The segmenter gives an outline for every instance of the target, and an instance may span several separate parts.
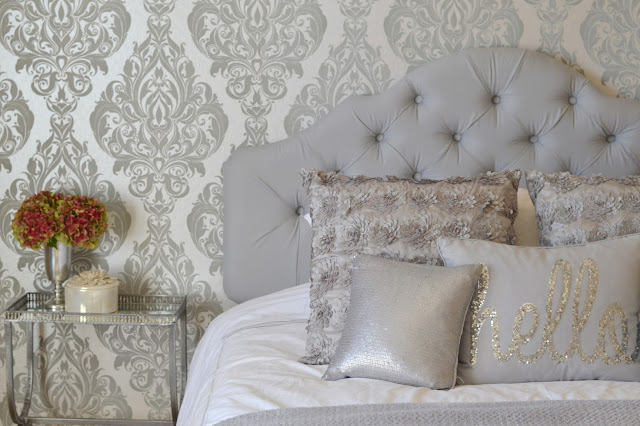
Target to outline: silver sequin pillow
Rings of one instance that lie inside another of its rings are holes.
[[[441,264],[436,245],[436,237],[443,236],[486,239],[502,243],[515,244],[513,223],[517,213],[517,188],[521,172],[488,173],[475,177],[459,177],[440,181],[391,178],[349,177],[338,173],[313,170],[302,170],[303,183],[308,195],[312,220],[312,253],[311,266],[310,315],[307,331],[306,355],[300,361],[310,364],[328,364],[342,331],[349,301],[350,265],[356,254],[380,255],[393,259],[417,263]]]
[[[631,176],[620,178],[610,178],[597,175],[585,177],[572,175],[568,172],[545,174],[538,171],[526,170],[526,180],[528,189],[535,206],[538,229],[542,246],[569,245],[601,240],[607,238],[640,232],[640,176]]]
[[[326,381],[350,377],[371,378],[407,385],[426,387],[433,389],[450,389],[455,385],[460,339],[467,311],[481,272],[481,265],[470,265],[448,268],[441,266],[411,264],[372,256],[359,255],[353,263],[350,302],[344,329],[336,350],[323,377]]]
[[[634,234],[580,245],[557,247],[520,247],[475,240],[443,238],[438,240],[441,255],[447,267],[479,262],[485,266],[468,313],[461,341],[458,374],[463,384],[514,383],[536,381],[589,380],[640,381],[640,367],[638,339],[640,314],[640,234]]]

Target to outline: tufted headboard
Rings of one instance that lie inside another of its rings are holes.
[[[419,67],[382,94],[350,97],[312,127],[283,141],[236,151],[224,165],[224,288],[228,297],[239,302],[309,281],[311,227],[303,217],[308,211],[308,204],[299,173],[300,168],[335,170],[348,175],[393,176],[440,179],[450,176],[471,176],[487,171],[531,168],[547,172],[568,171],[577,175],[601,174],[615,176],[640,173],[640,102],[606,96],[593,87],[583,76],[545,54],[513,48],[490,48],[463,51]]]

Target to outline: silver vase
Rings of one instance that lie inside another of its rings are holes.
[[[54,297],[47,302],[47,308],[54,311],[63,311],[65,307],[64,300],[64,296],[62,284],[69,278],[71,271],[72,247],[65,245],[57,241],[55,248],[45,244],[44,251],[45,268],[48,279],[55,284]]]

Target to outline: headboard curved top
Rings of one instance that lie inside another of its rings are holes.
[[[285,140],[263,146],[236,150],[224,164],[224,254],[223,275],[225,292],[233,301],[240,302],[309,281],[311,228],[302,215],[309,211],[299,172],[302,167],[335,170],[348,175],[395,176],[438,179],[450,176],[472,176],[483,172],[531,168],[547,172],[568,171],[576,175],[602,174],[614,177],[640,173],[640,102],[606,96],[588,82],[585,77],[545,54],[515,48],[481,48],[459,52],[417,68],[380,95],[350,97],[313,126]]]

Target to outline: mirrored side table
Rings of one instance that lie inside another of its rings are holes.
[[[79,313],[47,310],[45,305],[52,295],[48,293],[27,293],[10,306],[3,314],[5,327],[6,359],[6,379],[9,410],[12,420],[19,425],[34,423],[90,424],[129,425],[172,425],[176,423],[180,403],[183,397],[187,374],[186,303],[186,296],[119,295],[118,312],[107,314]],[[34,340],[33,326],[37,323],[55,323],[101,325],[133,325],[169,327],[170,392],[172,420],[109,419],[30,417],[29,412],[33,388]],[[15,395],[13,366],[14,362],[13,337],[13,326],[17,323],[26,324],[27,351],[27,386],[22,411],[18,414]],[[177,372],[177,353],[181,352],[181,379],[180,400],[178,399]],[[181,327],[179,340],[177,326]]]

